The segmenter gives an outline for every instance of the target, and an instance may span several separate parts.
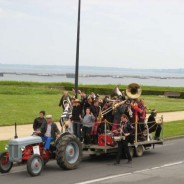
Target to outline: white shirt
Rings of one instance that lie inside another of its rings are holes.
[[[51,137],[51,124],[47,124],[47,130],[45,134],[46,137]]]

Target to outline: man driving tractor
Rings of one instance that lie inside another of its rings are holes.
[[[41,129],[37,131],[34,133],[40,134],[42,138],[43,142],[45,142],[44,148],[45,150],[49,150],[50,149],[50,145],[51,141],[55,141],[57,137],[58,139],[60,135],[60,132],[56,124],[56,122],[55,124],[52,120],[52,115],[47,115],[46,118],[46,122],[44,122],[40,128]]]

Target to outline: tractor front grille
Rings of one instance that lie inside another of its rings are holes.
[[[19,153],[18,146],[19,145],[9,145],[9,157],[14,160],[15,159],[17,159],[19,154],[18,151]]]

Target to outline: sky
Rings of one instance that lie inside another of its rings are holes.
[[[144,69],[165,69],[184,68],[184,54],[183,50],[184,46],[184,0],[81,0],[81,17],[80,52],[80,58],[79,60],[80,66],[99,66]],[[76,46],[77,22],[78,0],[0,0],[0,64],[20,64],[43,65],[65,65],[74,66],[76,61]]]

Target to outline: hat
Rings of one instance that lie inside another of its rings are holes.
[[[46,119],[52,119],[52,115],[46,115]]]
[[[156,109],[152,109],[151,112],[151,114],[156,114],[157,112],[157,110]]]
[[[74,102],[75,103],[79,103],[82,102],[78,99],[75,99]]]

